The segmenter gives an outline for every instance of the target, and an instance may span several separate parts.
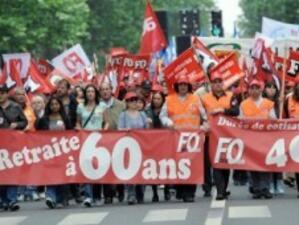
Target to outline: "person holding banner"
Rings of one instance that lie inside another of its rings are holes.
[[[28,122],[28,124],[25,130],[30,131],[34,131],[35,129],[34,125],[36,120],[36,117],[32,108],[27,99],[26,93],[24,88],[18,87],[14,89],[14,96],[13,96],[16,103],[20,105],[20,106],[23,110],[23,112]],[[39,200],[39,196],[37,194],[37,188],[34,186],[19,186],[18,191],[18,201],[24,201],[28,199],[33,199],[31,200],[37,201]]]
[[[207,117],[206,113],[198,96],[192,94],[192,86],[187,76],[180,76],[175,80],[174,87],[175,93],[168,96],[165,103],[162,108],[160,114],[160,118],[163,126],[173,129],[197,129],[201,128],[202,130],[207,131],[208,130]],[[177,185],[176,191],[177,191],[176,195],[177,199],[181,199],[185,202],[194,202],[196,187],[196,185]],[[202,122],[201,117],[203,120]]]
[[[263,92],[263,97],[267,98],[272,101],[274,102],[274,106],[275,114],[278,119],[279,115],[279,90],[274,80],[270,81],[267,81],[265,85],[264,94]],[[283,184],[282,177],[282,173],[274,172],[273,174],[272,172],[272,177],[270,185],[270,193],[273,194],[284,194]]]
[[[151,103],[145,110],[145,111],[147,115],[151,120],[152,121],[151,126],[154,129],[159,129],[163,128],[161,121],[159,117],[162,107],[165,101],[165,97],[163,93],[163,88],[158,86],[159,85],[155,85],[152,89],[153,93],[152,94],[152,99]],[[159,202],[158,187],[158,185],[152,185],[152,189],[153,193],[152,202]],[[164,199],[169,202],[171,195],[170,197],[169,185],[165,185],[164,190]]]
[[[13,102],[8,99],[8,92],[9,90],[5,83],[0,86],[0,129],[4,129],[21,130],[25,129],[28,124],[27,120],[25,116],[21,107],[17,104]],[[0,196],[1,204],[4,210],[16,211],[20,209],[20,207],[17,203],[17,186],[9,185],[0,186]]]
[[[239,116],[239,107],[238,102],[236,98],[234,98],[233,93],[229,91],[224,91],[223,80],[222,76],[219,74],[212,74],[211,79],[210,77],[211,83],[211,90],[208,94],[203,95],[201,99],[206,110],[209,118],[220,113],[229,116]],[[223,200],[231,194],[227,189],[229,181],[230,169],[221,169],[213,168],[213,176],[217,191],[216,200]],[[207,157],[209,152],[210,151],[206,151]],[[208,142],[209,138],[205,141]],[[208,169],[210,168],[205,168]]]
[[[138,97],[136,93],[134,92],[128,92],[125,96],[126,105],[127,107],[125,111],[121,113],[119,117],[118,128],[119,130],[130,129],[147,129],[149,126],[149,122],[147,117],[145,113],[138,110],[137,103]],[[142,185],[128,185],[128,195],[127,200],[128,198],[128,204],[131,205],[135,204],[137,199],[138,204],[139,203],[143,203],[144,199],[144,186]]]
[[[263,97],[262,98],[262,94],[264,87],[264,83],[261,81],[255,79],[250,82],[249,87],[249,97],[242,101],[240,107],[240,118],[255,119],[275,119],[277,118],[275,114],[274,106],[274,102]],[[253,199],[259,199],[262,197],[269,199],[273,197],[269,190],[270,186],[271,173],[263,172],[251,171],[251,185],[250,190],[253,195]]]
[[[70,82],[66,79],[62,79],[58,81],[57,85],[57,89],[56,96],[60,99],[63,104],[66,115],[67,115],[72,127],[72,129],[76,126],[77,118],[76,119],[77,113],[76,114],[77,110],[78,103],[76,99],[77,98],[73,96],[71,92],[71,86]],[[72,185],[68,185],[69,188],[68,193],[69,191],[68,196],[69,195],[75,199],[76,203],[81,203],[82,201],[82,196],[81,198],[79,187],[81,186],[78,184],[70,184]]]
[[[79,104],[77,111],[77,122],[76,129],[93,130],[101,130],[104,123],[104,129],[107,129],[108,124],[104,118],[104,113],[105,107],[100,104],[100,95],[97,89],[92,83],[86,86],[84,93],[84,103]],[[92,202],[96,202],[96,200],[101,200],[102,184],[84,184],[83,186],[85,198],[84,197],[83,205],[87,207],[92,207]],[[93,195],[93,189],[98,189],[100,193],[96,196]]]
[[[52,96],[47,103],[44,116],[36,122],[36,130],[69,130],[73,128],[72,125],[65,112],[63,104],[59,98],[55,96]],[[46,205],[51,209],[55,209],[58,205],[63,207],[68,204],[67,193],[67,185],[51,185],[46,187]]]
[[[299,77],[298,74],[295,80],[295,86],[291,95],[287,97],[285,107],[286,117],[288,118],[299,119]],[[297,189],[298,194],[297,196],[299,199],[299,173],[296,173],[295,176],[296,177]]]
[[[108,126],[108,130],[117,130],[118,126],[119,119],[120,113],[124,111],[126,107],[124,103],[125,102],[120,101],[112,96],[113,88],[111,84],[106,82],[103,82],[100,87],[100,92],[101,100],[100,104],[102,104],[105,108],[104,114],[107,116]],[[113,198],[117,193],[118,200],[119,202],[123,202],[124,198],[124,185],[120,184],[116,185],[108,184],[104,184],[103,186],[104,192],[105,204],[109,204],[113,203]]]

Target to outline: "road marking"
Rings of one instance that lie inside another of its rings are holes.
[[[223,217],[224,212],[224,208],[213,208],[215,209],[211,209],[208,213],[207,220],[206,218],[205,225],[221,225]]]
[[[222,223],[225,207],[226,200],[217,201],[216,198],[216,191],[217,190],[213,189],[212,194],[212,199],[210,208],[207,218],[205,222],[205,225],[221,225]]]
[[[213,188],[212,195],[212,199],[210,208],[225,208],[225,204],[226,202],[225,198],[224,200],[217,201],[216,199],[217,191],[214,189]]]
[[[7,225],[18,225],[22,223],[20,222],[22,222],[28,217],[22,216],[18,216],[20,217],[0,217],[0,224]]]
[[[82,225],[87,224],[91,225],[100,224],[104,218],[108,215],[108,212],[103,212],[99,213],[78,213],[70,214],[63,219],[63,220],[58,223],[58,225]]]
[[[229,207],[228,216],[228,218],[269,218],[271,217],[271,213],[268,207],[269,206],[235,206],[233,207]]]
[[[188,209],[162,209],[160,210],[150,210],[147,214],[143,220],[144,223],[149,222],[156,222],[175,221],[182,221],[186,220]]]

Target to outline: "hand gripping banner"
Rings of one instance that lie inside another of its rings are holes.
[[[70,131],[58,132],[54,131],[38,132],[24,132],[5,130],[0,130],[0,184],[33,185],[40,185],[74,183],[143,184],[203,184],[203,149],[204,135],[199,131],[150,130],[142,131],[133,130],[129,131],[102,132]]]

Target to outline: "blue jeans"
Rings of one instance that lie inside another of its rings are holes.
[[[0,186],[0,196],[2,203],[3,206],[8,206],[17,202],[17,191],[18,187],[16,186]]]
[[[28,196],[32,198],[34,192],[37,193],[37,187],[35,186],[19,186],[18,190],[18,194],[21,195]]]
[[[83,183],[82,188],[84,192],[84,196],[85,198],[89,198],[93,199],[93,188],[91,184],[84,184]]]
[[[144,185],[133,185],[129,184],[131,185],[127,185],[128,196],[127,197],[128,201],[133,199],[134,200],[139,200],[137,199],[143,200],[144,195],[145,187]]]
[[[67,198],[66,193],[66,185],[52,185],[50,186],[46,186],[46,197],[48,197],[52,199],[55,203],[64,203],[64,200]]]

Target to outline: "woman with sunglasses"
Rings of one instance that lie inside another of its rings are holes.
[[[119,119],[118,128],[119,130],[130,129],[145,129],[149,127],[148,120],[144,112],[139,111],[138,108],[137,102],[138,98],[135,92],[129,92],[125,95],[126,109],[126,110],[120,114]],[[142,185],[128,185],[127,188],[128,192],[127,201],[128,199],[128,204],[131,205],[136,203],[136,201],[139,203],[143,203],[144,195],[144,186]]]

